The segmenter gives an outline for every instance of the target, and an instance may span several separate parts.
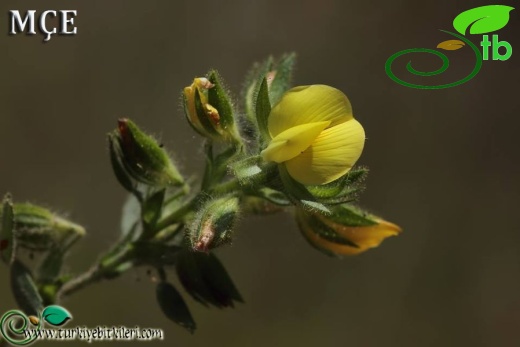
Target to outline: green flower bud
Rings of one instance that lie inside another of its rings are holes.
[[[71,240],[85,235],[85,229],[81,226],[63,218],[42,207],[26,203],[21,203],[13,205],[16,237],[19,246],[34,250],[44,250],[56,245],[63,245]]]
[[[139,129],[135,123],[127,119],[120,119],[118,122],[118,130],[109,135],[111,148],[112,152],[114,152],[130,177],[141,183],[156,186],[183,185],[183,179],[170,158],[153,137],[148,135]]]
[[[223,87],[219,76],[215,71],[211,71],[208,78],[195,78],[192,84],[184,88],[183,92],[184,108],[185,115],[190,125],[201,135],[216,141],[241,142],[240,138],[236,129],[234,117],[234,111],[228,95]]]
[[[207,202],[202,208],[192,223],[190,230],[191,242],[194,250],[206,252],[211,249],[227,243],[231,242],[231,234],[238,215],[240,202],[238,197],[234,196],[223,196],[225,197],[216,198]]]

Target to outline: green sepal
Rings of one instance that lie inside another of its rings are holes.
[[[63,261],[65,255],[65,251],[61,247],[55,246],[49,250],[41,264],[38,269],[37,275],[40,282],[49,283],[53,282],[54,280],[58,278],[61,272]]]
[[[236,196],[232,195],[228,195],[214,198],[203,204],[198,213],[193,220],[189,228],[189,233],[192,247],[194,250],[207,252],[208,250],[231,242],[231,237],[240,207],[240,199]]]
[[[122,155],[121,160],[127,173],[134,179],[139,182],[149,185],[156,186],[168,186],[172,185],[181,186],[184,182],[182,177],[166,152],[154,138],[145,133],[133,122],[127,119],[120,119],[118,122],[118,140]]]
[[[177,274],[186,291],[197,301],[205,306],[212,305],[219,308],[230,307],[234,307],[234,301],[243,302],[243,300],[224,267],[212,253],[207,254],[198,252],[183,251],[179,256],[178,262],[176,264],[176,268]]]
[[[203,277],[197,259],[198,258],[204,255],[204,253],[190,251],[188,250],[183,250],[179,255],[175,267],[178,278],[188,294],[196,301],[205,306],[212,305],[221,309],[223,306],[213,294]]]
[[[158,283],[156,290],[156,296],[159,306],[166,317],[177,324],[185,328],[192,333],[196,330],[196,324],[184,300],[180,294],[175,288],[174,286],[167,282],[162,281]]]
[[[318,211],[324,214],[330,214],[331,212],[329,208],[325,205],[317,200],[315,196],[313,196],[305,186],[298,182],[293,179],[288,172],[284,164],[279,164],[278,167],[281,181],[284,191],[294,204],[298,205],[309,211]]]
[[[81,226],[63,218],[42,207],[27,203],[18,203],[13,205],[17,247],[21,247],[36,251],[44,251],[55,245],[65,245],[69,243],[69,240],[73,241],[85,235],[85,229]]]
[[[109,152],[111,164],[112,168],[117,180],[123,188],[134,195],[137,199],[141,201],[142,199],[141,193],[136,189],[136,186],[131,177],[126,171],[122,162],[122,153],[119,142],[117,139],[118,134],[114,133],[108,133],[109,148]]]
[[[318,202],[329,205],[333,205],[346,203],[354,201],[358,193],[364,189],[362,183],[368,173],[368,169],[364,167],[351,169],[348,173],[336,180],[327,184],[321,185],[313,185],[305,186],[308,191],[315,197]]]
[[[15,232],[15,220],[12,201],[10,194],[6,194],[3,199],[1,220],[0,221],[0,255],[2,260],[8,265],[12,265],[15,258],[16,243],[17,243]]]
[[[230,97],[224,88],[220,75],[215,70],[211,70],[208,75],[208,79],[214,86],[207,91],[208,95],[208,103],[217,109],[219,113],[220,119],[220,124],[224,132],[234,135],[235,131],[234,112]]]
[[[216,256],[212,253],[207,254],[203,253],[200,253],[199,263],[204,279],[209,285],[214,294],[224,306],[233,306],[233,301],[235,301],[243,303],[244,301],[242,297],[225,268]]]
[[[301,234],[305,240],[311,247],[320,252],[330,257],[335,258],[342,258],[339,255],[327,249],[320,247],[316,244],[310,239],[308,237],[303,231],[305,221],[304,221],[297,217],[296,221],[299,228],[301,232]]]
[[[19,260],[15,260],[11,266],[10,278],[11,282],[11,289],[15,299],[20,309],[28,315],[33,315],[37,316],[39,312],[43,309],[43,301],[33,280],[33,277],[29,269]]]
[[[252,194],[257,197],[263,198],[269,202],[278,206],[290,206],[291,202],[287,196],[287,195],[280,191],[267,187],[263,187],[255,190]]]
[[[207,135],[212,138],[218,138],[221,136],[220,129],[217,125],[213,123],[209,116],[206,113],[206,111],[202,102],[201,92],[196,87],[194,96],[195,110],[202,127],[208,134],[202,134],[203,136]]]
[[[255,110],[256,110],[256,118],[261,135],[264,142],[268,142],[271,138],[268,127],[268,121],[269,115],[271,111],[271,104],[269,100],[269,94],[266,77],[265,76],[262,80],[258,93]]]
[[[369,226],[378,224],[374,217],[368,213],[357,207],[349,204],[343,204],[332,207],[332,214],[329,218],[336,223],[347,226],[354,227],[358,227]]]
[[[309,228],[315,233],[317,234],[322,238],[330,242],[337,244],[343,245],[347,245],[355,248],[359,248],[359,246],[350,240],[340,235],[332,228],[324,223],[317,215],[309,214],[304,211],[297,212],[305,215],[300,217],[307,223]]]
[[[246,80],[244,86],[243,94],[243,98],[245,101],[245,106],[246,114],[251,123],[258,127],[256,112],[256,104],[258,97],[258,92],[263,79],[265,78],[268,72],[272,70],[273,62],[273,57],[271,56],[261,63],[255,63],[250,70],[247,75]]]
[[[238,160],[230,164],[230,167],[234,175],[239,181],[242,186],[252,186],[267,182],[276,176],[276,164],[272,163],[267,163],[262,160],[261,156],[253,156]]]
[[[149,195],[142,205],[142,219],[145,231],[145,232],[149,233],[154,230],[155,225],[161,216],[165,195],[165,189],[161,189]]]
[[[275,75],[273,79],[269,90],[269,94],[271,105],[276,105],[281,98],[284,93],[290,88],[292,77],[292,75],[296,59],[296,53],[290,53],[282,56],[282,57],[276,65],[275,63]]]

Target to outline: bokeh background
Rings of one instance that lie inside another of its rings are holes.
[[[170,346],[520,346],[520,233],[518,214],[520,192],[518,83],[520,76],[520,46],[518,10],[513,10],[508,26],[497,33],[513,46],[513,57],[505,62],[486,61],[476,78],[456,88],[433,91],[406,88],[391,81],[384,72],[385,59],[399,50],[417,47],[432,48],[449,37],[437,29],[453,30],[451,22],[458,13],[489,2],[418,1],[227,1],[28,1],[3,0],[0,4],[0,112],[0,194],[9,190],[17,201],[33,201],[66,213],[89,230],[69,259],[69,272],[83,271],[118,238],[121,207],[126,195],[110,172],[105,134],[115,127],[117,117],[129,117],[162,140],[182,164],[183,173],[191,174],[201,169],[201,139],[186,125],[178,102],[181,89],[210,68],[217,68],[237,95],[250,64],[269,55],[292,51],[299,53],[295,85],[323,83],[338,87],[350,97],[356,116],[365,127],[368,138],[360,163],[371,167],[367,190],[360,204],[402,226],[405,233],[360,256],[339,261],[320,254],[306,244],[289,214],[243,220],[233,245],[217,251],[247,302],[229,310],[208,309],[188,300],[199,327],[193,336],[164,318],[155,302],[154,288],[143,269],[130,272],[120,279],[91,286],[68,299],[64,305],[74,314],[73,326],[119,325],[163,328]],[[77,9],[77,37],[53,37],[49,43],[42,43],[42,36],[8,35],[7,10]],[[468,48],[449,53],[451,69],[433,82],[458,80],[473,68],[474,58]],[[9,288],[7,269],[0,265],[0,312],[16,307]],[[428,56],[414,57],[416,69],[436,69],[440,62]],[[405,59],[395,66],[397,73],[404,72]],[[480,35],[471,39],[478,44]]]

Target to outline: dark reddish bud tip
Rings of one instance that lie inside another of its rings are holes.
[[[0,251],[1,251],[5,250],[8,246],[9,245],[9,241],[5,239],[1,240],[0,241]]]

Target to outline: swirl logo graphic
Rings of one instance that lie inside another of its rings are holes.
[[[0,320],[0,334],[9,344],[19,346],[31,344],[38,337],[34,334],[26,334],[26,330],[28,329],[30,323],[37,331],[41,330],[44,321],[52,326],[61,326],[73,317],[65,308],[57,305],[46,306],[39,316],[28,316],[20,310],[10,310],[3,315]]]
[[[469,34],[485,34],[496,31],[506,26],[510,18],[509,14],[513,7],[502,5],[488,5],[471,9],[463,12],[456,17],[453,22],[453,26],[459,34],[453,32],[442,30],[441,31],[453,37],[452,39],[439,43],[436,48],[451,51],[457,50],[467,46],[471,48],[475,56],[475,65],[472,71],[465,77],[455,82],[437,85],[426,85],[411,83],[404,80],[396,76],[392,69],[392,65],[397,58],[410,53],[423,53],[432,54],[440,58],[442,62],[442,66],[438,69],[434,71],[420,71],[412,67],[411,59],[406,66],[406,70],[414,75],[426,77],[438,75],[446,71],[449,66],[449,59],[445,54],[433,49],[425,48],[416,48],[403,50],[396,53],[389,57],[385,64],[385,71],[390,78],[397,83],[407,87],[421,89],[443,89],[457,86],[467,82],[477,75],[483,65],[483,61],[489,59],[489,48],[492,48],[491,56],[493,60],[497,60],[504,61],[510,58],[512,54],[512,47],[507,41],[498,41],[498,35],[492,35],[492,39],[490,42],[488,35],[484,35],[480,44],[483,50],[482,54],[477,46],[464,36],[469,27]],[[505,48],[505,53],[500,53],[498,49],[502,47]]]

